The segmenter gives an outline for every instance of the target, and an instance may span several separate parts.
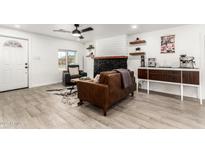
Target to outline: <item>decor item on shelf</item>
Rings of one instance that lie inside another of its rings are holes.
[[[141,57],[141,67],[145,67],[145,56],[143,54]]]
[[[148,67],[156,67],[156,58],[148,58]]]
[[[168,36],[162,36],[161,39],[161,53],[174,53],[175,51],[175,35],[170,35]]]
[[[138,47],[139,48],[134,49],[137,51],[140,51],[142,49]]]
[[[94,59],[94,57],[95,57],[93,52],[88,52],[86,56],[87,57],[91,57],[89,58]]]
[[[90,58],[94,59],[95,55],[94,57],[94,53],[95,52],[91,51],[95,49],[93,45],[89,45],[88,49],[87,47],[86,49],[90,52],[87,53],[86,57],[90,57]]]
[[[195,59],[193,56],[187,56],[185,53],[184,55],[180,55],[180,67],[183,68],[194,68],[195,62],[194,58]]]

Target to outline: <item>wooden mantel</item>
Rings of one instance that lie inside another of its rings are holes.
[[[96,57],[93,59],[128,59],[128,56],[102,56],[100,57]]]

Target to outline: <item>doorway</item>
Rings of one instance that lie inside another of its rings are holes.
[[[24,88],[28,88],[28,72],[29,74],[28,67],[28,40],[16,38],[1,36],[0,37],[0,92]]]

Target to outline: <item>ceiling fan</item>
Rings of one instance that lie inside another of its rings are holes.
[[[84,39],[84,36],[83,38],[82,33],[89,32],[89,31],[93,31],[94,29],[92,27],[88,27],[81,30],[79,30],[79,26],[81,25],[77,24],[74,24],[75,29],[72,31],[68,31],[64,29],[57,29],[52,31],[56,32],[69,33],[71,33],[73,36],[78,37],[80,38],[78,39]]]

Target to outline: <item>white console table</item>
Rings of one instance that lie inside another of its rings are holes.
[[[137,92],[138,90],[138,84],[140,80],[146,81],[147,83],[147,92],[149,95],[150,87],[150,82],[161,83],[168,84],[179,85],[181,93],[181,101],[183,101],[184,93],[184,86],[198,87],[198,97],[200,101],[200,104],[202,104],[202,90],[201,85],[200,70],[198,69],[193,69],[175,68],[161,68],[155,67],[157,68],[149,67],[139,67],[137,77],[138,75],[137,82]]]

